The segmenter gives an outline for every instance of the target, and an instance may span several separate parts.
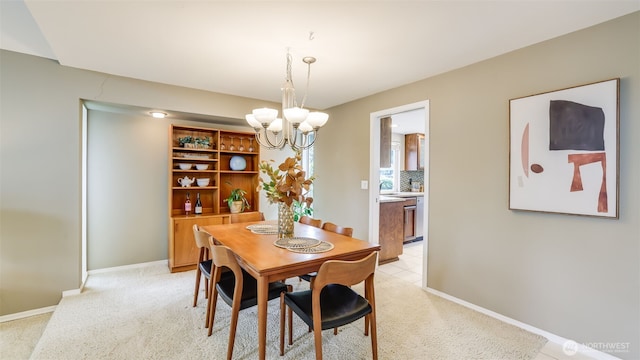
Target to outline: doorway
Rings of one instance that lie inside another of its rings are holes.
[[[429,205],[429,140],[430,136],[429,131],[429,101],[426,100],[418,102],[370,113],[370,132],[371,136],[370,147],[370,163],[369,210],[369,226],[370,242],[379,243],[379,218],[380,178],[380,119],[386,117],[393,117],[394,114],[405,114],[411,112],[421,113],[421,116],[412,121],[418,122],[418,125],[423,125],[425,137],[425,143],[424,154],[425,164],[423,172],[424,184],[424,203],[423,224],[424,230],[422,252],[422,278],[421,282],[423,290],[427,288],[428,233]]]

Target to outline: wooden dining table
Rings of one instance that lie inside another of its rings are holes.
[[[250,224],[273,224],[273,221],[214,225],[200,227],[214,238],[215,243],[229,247],[235,254],[242,268],[256,278],[258,286],[257,290],[259,355],[259,359],[265,359],[266,349],[267,316],[268,300],[268,283],[297,276],[320,270],[320,266],[327,260],[358,260],[364,258],[373,251],[378,251],[380,246],[366,241],[327,231],[323,229],[300,223],[295,224],[293,236],[320,240],[332,244],[333,248],[329,251],[318,253],[297,253],[273,244],[279,237],[274,234],[257,234],[246,228]]]

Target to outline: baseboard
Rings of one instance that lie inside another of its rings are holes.
[[[541,336],[558,345],[567,351],[567,356],[584,355],[597,360],[619,360],[621,359],[606,353],[602,352],[576,342],[535,327],[492,311],[439,291],[432,288],[427,287],[425,291],[471,309],[501,321],[512,325]]]
[[[56,305],[52,306],[36,309],[29,310],[27,311],[0,316],[0,323],[10,321],[17,320],[29,317],[43,314],[55,311]]]

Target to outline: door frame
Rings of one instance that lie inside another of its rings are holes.
[[[424,226],[422,284],[423,289],[427,288],[428,235],[429,205],[429,172],[430,156],[429,152],[430,144],[430,110],[429,99],[417,102],[403,105],[370,113],[370,173],[369,177],[370,181],[369,192],[369,234],[370,242],[375,243],[379,243],[379,184],[380,179],[379,174],[380,152],[380,118],[403,112],[420,109],[424,109],[425,117],[425,146],[424,153],[426,164],[424,171],[424,217],[423,222]]]

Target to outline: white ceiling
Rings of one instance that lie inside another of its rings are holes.
[[[537,1],[508,0],[496,1],[329,1],[164,1],[110,1],[0,0],[0,48],[55,59],[62,65],[157,82],[280,102],[280,87],[284,79],[286,49],[290,48],[294,60],[293,75],[300,101],[303,95],[306,69],[301,60],[302,56],[315,56],[318,60],[313,66],[307,106],[322,109],[340,104],[467,65],[639,10],[640,0],[560,1],[541,0]]]

